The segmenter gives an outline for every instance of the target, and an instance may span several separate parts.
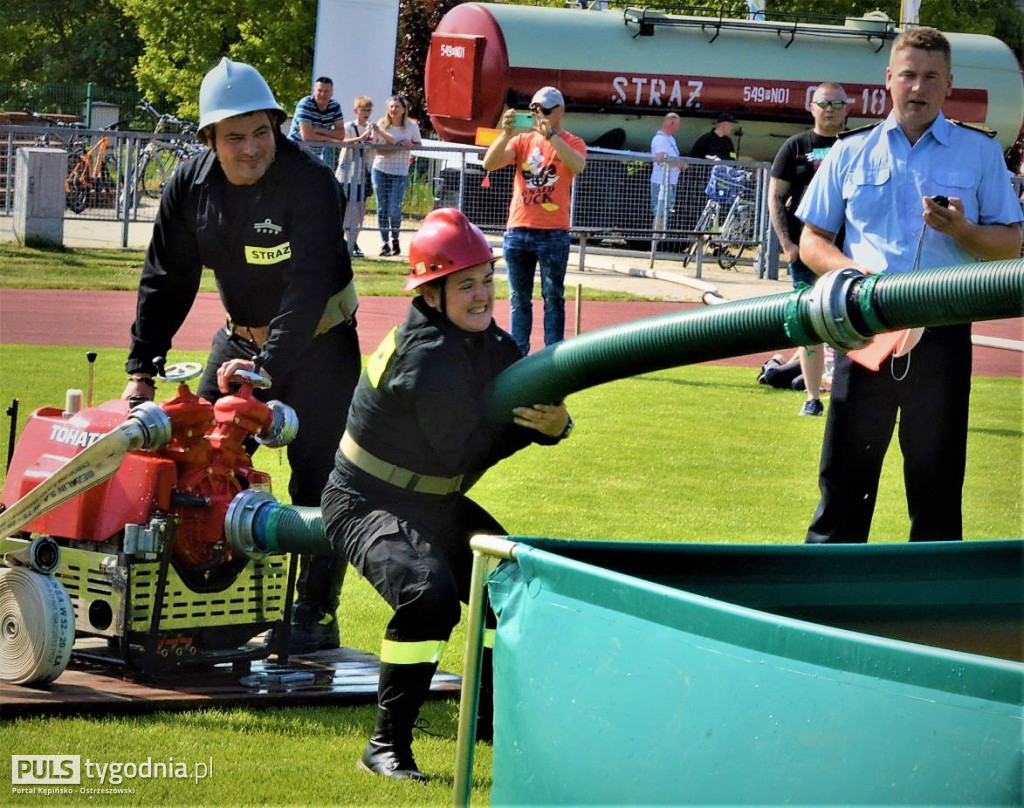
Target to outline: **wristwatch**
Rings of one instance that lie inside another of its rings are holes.
[[[558,436],[559,440],[563,440],[569,437],[572,432],[574,428],[575,424],[571,416],[570,415],[566,426],[562,433]]]

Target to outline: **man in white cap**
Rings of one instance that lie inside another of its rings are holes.
[[[535,120],[531,129],[513,135],[516,111],[508,108],[501,119],[501,133],[488,150],[483,161],[484,170],[491,171],[512,164],[516,166],[513,192],[503,246],[509,281],[511,314],[510,331],[523,355],[529,354],[532,325],[532,299],[535,270],[540,265],[542,295],[544,302],[544,345],[550,345],[564,339],[564,280],[569,254],[570,203],[573,177],[585,170],[586,146],[582,139],[562,129],[565,101],[559,89],[548,86],[537,91],[529,104]]]

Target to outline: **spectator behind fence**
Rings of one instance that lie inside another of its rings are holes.
[[[738,120],[729,113],[723,113],[718,116],[714,128],[697,139],[690,153],[692,157],[704,159],[737,160],[736,148],[731,136],[734,126]]]
[[[551,345],[565,338],[564,280],[570,248],[571,196],[573,178],[584,170],[586,163],[586,145],[582,139],[561,128],[565,102],[560,90],[550,86],[539,89],[531,100],[530,109],[534,116],[534,125],[529,131],[513,135],[515,109],[506,110],[501,121],[501,132],[483,157],[484,170],[492,171],[511,164],[515,165],[515,178],[503,246],[510,288],[511,334],[524,356],[529,353],[533,320],[532,301],[535,271],[539,263],[544,307],[544,345]]]
[[[685,164],[680,162],[680,151],[675,137],[680,127],[681,119],[677,113],[671,111],[665,115],[661,128],[653,135],[650,148],[653,160],[651,176],[651,209],[655,227],[666,227],[671,212],[675,204],[680,171],[686,168]]]
[[[370,150],[366,146],[376,140],[377,125],[369,120],[373,107],[372,100],[367,96],[357,96],[354,101],[355,120],[344,123],[344,143],[345,147],[335,175],[347,200],[344,226],[350,256],[361,258],[365,256],[358,246],[358,237],[363,225],[367,197],[372,194],[372,181],[370,173]]]
[[[211,403],[227,393],[235,370],[256,371],[271,381],[270,387],[255,394],[262,400],[278,399],[294,408],[302,428],[286,449],[291,472],[288,491],[294,505],[317,506],[331,469],[361,365],[354,315],[357,301],[351,264],[343,243],[340,193],[332,173],[317,159],[282,135],[278,128],[286,117],[262,76],[253,67],[225,59],[204,77],[199,94],[200,139],[211,147],[179,165],[164,192],[142,272],[127,364],[129,379],[122,398],[155,398],[154,357],[166,356],[195,299],[204,267],[213,271],[229,322],[215,331],[205,370],[196,392]],[[345,568],[330,557],[303,557],[289,649],[294,653],[338,647],[339,635],[336,616]]]
[[[402,207],[410,166],[410,157],[407,150],[421,145],[420,131],[417,123],[407,117],[407,103],[402,96],[392,96],[387,101],[385,115],[376,123],[375,141],[385,146],[400,147],[377,152],[373,158],[372,171],[372,183],[377,202],[378,227],[382,243],[380,256],[399,256],[401,252],[399,237],[402,219]]]
[[[794,287],[814,284],[818,276],[799,260],[799,241],[802,224],[795,214],[803,195],[815,172],[843,129],[849,108],[845,89],[837,83],[823,83],[815,89],[810,106],[814,124],[812,129],[787,139],[777,153],[771,171],[768,202],[771,220],[787,262]],[[798,348],[801,373],[808,396],[799,415],[820,416],[823,412],[820,391],[822,373],[824,368],[824,345],[818,345]]]
[[[293,141],[305,144],[313,152],[319,154],[324,161],[330,165],[333,161],[334,149],[329,146],[335,146],[344,138],[343,127],[343,113],[339,104],[333,97],[333,80],[326,76],[320,76],[315,81],[312,94],[300,99],[296,106],[288,136]]]
[[[882,123],[842,134],[814,176],[796,213],[804,221],[799,258],[817,274],[849,267],[868,273],[896,273],[1015,257],[1021,252],[1021,207],[1012,190],[1002,153],[992,131],[947,120],[940,110],[952,88],[950,42],[934,27],[913,27],[900,34],[892,45],[885,78],[893,109]],[[962,540],[962,491],[965,471],[972,354],[970,323],[926,329],[913,349],[897,357],[888,334],[875,338],[879,350],[870,369],[847,354],[837,356],[819,470],[820,500],[805,537],[811,543],[867,542],[869,535],[883,462],[898,416],[911,541]],[[835,245],[836,234],[845,227],[842,249]]]

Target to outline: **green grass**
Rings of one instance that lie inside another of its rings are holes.
[[[137,290],[144,256],[141,250],[79,248],[45,249],[21,246],[13,242],[0,242],[0,286],[14,288],[94,290]],[[407,260],[366,259],[352,259],[358,293],[363,296],[400,296],[409,270]],[[648,298],[631,294],[589,288],[586,293],[588,300],[639,300]],[[200,291],[215,292],[216,288],[212,272],[204,272]],[[499,282],[496,286],[496,297],[503,299],[508,297],[507,285]]]
[[[575,394],[567,401],[578,425],[571,439],[556,448],[531,447],[497,466],[472,493],[512,534],[635,541],[748,542],[799,543],[817,501],[816,472],[824,419],[797,418],[800,395],[756,385],[750,369],[709,366],[692,366],[629,378]],[[189,763],[214,761],[213,777],[196,783],[182,780],[137,780],[120,784],[136,789],[134,796],[60,796],[61,804],[256,805],[449,805],[455,754],[456,704],[436,701],[423,710],[437,738],[417,733],[415,748],[419,764],[434,779],[427,785],[392,783],[357,772],[354,764],[372,727],[373,708],[222,709],[125,717],[8,720],[0,722],[0,745],[12,754],[79,754],[98,763],[174,760]],[[1022,380],[978,378],[972,396],[967,479],[964,494],[965,532],[971,540],[1024,536],[1022,500]],[[0,402],[20,401],[19,429],[34,407],[63,404],[65,388],[86,386],[87,370],[83,349],[0,345]],[[367,583],[349,571],[339,614],[344,644],[376,653],[390,610]],[[898,449],[892,449],[885,464],[872,541],[905,542],[907,521]],[[95,366],[96,402],[119,396],[124,379],[122,350],[101,349]],[[263,449],[256,456],[255,465],[271,473],[278,496],[286,499],[288,468],[281,451]],[[477,745],[473,804],[488,803],[490,747]],[[444,669],[461,673],[465,634],[459,625],[441,663]],[[204,361],[205,354],[181,352],[174,361]],[[0,456],[6,457],[8,429],[0,429]],[[78,272],[71,259],[65,272]]]

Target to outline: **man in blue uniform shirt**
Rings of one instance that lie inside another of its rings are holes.
[[[885,78],[894,109],[882,124],[841,135],[810,184],[796,215],[805,222],[800,241],[800,259],[818,274],[850,266],[866,273],[899,272],[1017,257],[1021,247],[1020,212],[999,147],[989,131],[960,125],[944,117],[940,108],[953,87],[949,41],[933,27],[908,29],[894,40]],[[962,539],[962,490],[965,468],[972,355],[970,325],[927,329],[909,353],[888,356],[875,372],[844,355],[837,356],[819,471],[820,502],[807,532],[807,542],[867,542],[883,460],[898,417],[910,523],[910,541]],[[833,243],[834,235],[845,225],[842,250]]]

